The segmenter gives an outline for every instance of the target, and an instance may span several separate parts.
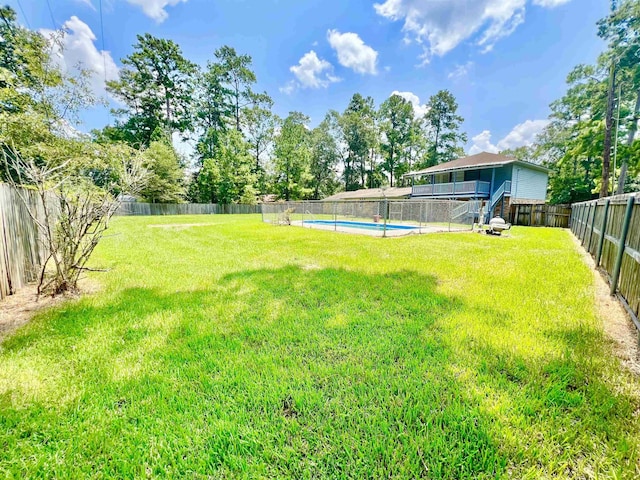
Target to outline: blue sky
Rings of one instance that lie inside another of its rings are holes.
[[[308,114],[316,125],[329,109],[343,110],[354,92],[372,96],[378,105],[395,90],[413,101],[418,110],[439,89],[449,89],[456,96],[469,140],[467,150],[471,153],[483,150],[494,151],[530,143],[544,125],[549,112],[548,104],[564,94],[566,74],[577,64],[593,62],[605,46],[597,37],[595,22],[607,14],[608,0],[321,0],[102,0],[103,25],[101,29],[99,0],[9,0],[3,0],[17,10],[21,24],[45,31],[64,26],[68,31],[60,64],[71,66],[80,61],[97,72],[92,83],[97,93],[103,93],[104,79],[115,77],[121,59],[130,53],[137,34],[146,32],[176,41],[189,59],[202,65],[212,58],[214,49],[226,44],[252,56],[258,81],[256,90],[266,90],[275,100],[275,111],[282,116],[295,109]],[[112,120],[106,108],[98,108],[83,114],[84,124],[78,128],[86,131],[104,126]]]

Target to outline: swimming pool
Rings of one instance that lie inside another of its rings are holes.
[[[384,224],[382,223],[347,221],[319,220],[304,220],[302,225],[315,225],[332,226],[352,228],[369,230],[382,231],[384,230]],[[386,230],[405,230],[403,231],[419,230],[419,227],[414,226],[391,224],[386,224]]]

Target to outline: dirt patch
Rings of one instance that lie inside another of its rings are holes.
[[[81,294],[74,294],[60,295],[55,297],[43,296],[38,298],[36,286],[32,285],[23,288],[19,290],[14,294],[0,300],[0,342],[18,328],[28,323],[35,314],[41,310],[58,305],[64,302],[79,298],[83,294],[88,294],[96,291],[100,288],[97,283],[86,279],[81,281],[80,286]]]
[[[150,228],[169,228],[180,229],[193,227],[204,226],[209,226],[214,225],[216,224],[208,223],[194,223],[190,224],[152,224],[147,226]]]
[[[640,375],[640,350],[638,344],[638,333],[626,310],[616,298],[610,295],[610,287],[601,273],[596,270],[594,259],[584,249],[575,236],[571,235],[584,262],[589,266],[593,273],[595,281],[595,300],[599,315],[602,320],[605,332],[614,342],[614,353],[621,361],[624,366],[635,374]]]

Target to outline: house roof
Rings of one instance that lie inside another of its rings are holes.
[[[548,171],[548,169],[540,165],[535,164],[518,160],[512,157],[508,157],[503,155],[486,152],[482,152],[477,154],[464,157],[448,162],[437,165],[421,170],[407,173],[405,176],[417,176],[459,170],[463,170],[487,168],[503,166],[509,164],[518,164],[539,170]]]
[[[326,198],[322,200],[324,201],[353,200],[368,199],[391,198],[400,198],[407,197],[411,194],[412,188],[410,187],[391,187],[384,190],[380,188],[362,189],[355,191],[349,191],[341,192]]]

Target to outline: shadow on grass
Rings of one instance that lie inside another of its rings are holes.
[[[530,451],[537,439],[510,438],[528,431],[531,424],[542,436],[565,424],[540,394],[564,384],[563,368],[575,369],[575,382],[594,384],[593,372],[573,364],[530,365],[526,359],[482,345],[466,352],[465,363],[473,375],[461,378],[453,367],[462,352],[445,337],[447,317],[468,308],[461,300],[438,294],[436,279],[411,272],[371,275],[349,270],[289,267],[228,274],[209,289],[171,293],[141,288],[129,289],[108,298],[71,304],[4,341],[0,362],[17,362],[27,376],[30,366],[51,376],[57,388],[80,392],[68,405],[39,397],[17,408],[15,398],[25,394],[18,381],[14,388],[0,392],[0,444],[0,471],[23,476],[39,475],[80,476],[98,472],[105,476],[216,474],[220,476],[317,477],[492,478],[504,475],[508,462],[534,465],[553,460]],[[588,432],[597,433],[598,412],[583,401],[566,404],[560,414],[586,415]],[[499,395],[512,396],[514,409],[499,416],[488,406],[484,388]],[[620,417],[607,416],[616,435],[623,431]],[[617,399],[601,381],[603,400]],[[531,420],[520,425],[522,408],[531,412]],[[561,446],[560,440],[544,438],[551,449]],[[505,425],[499,423],[511,414],[515,422]]]

